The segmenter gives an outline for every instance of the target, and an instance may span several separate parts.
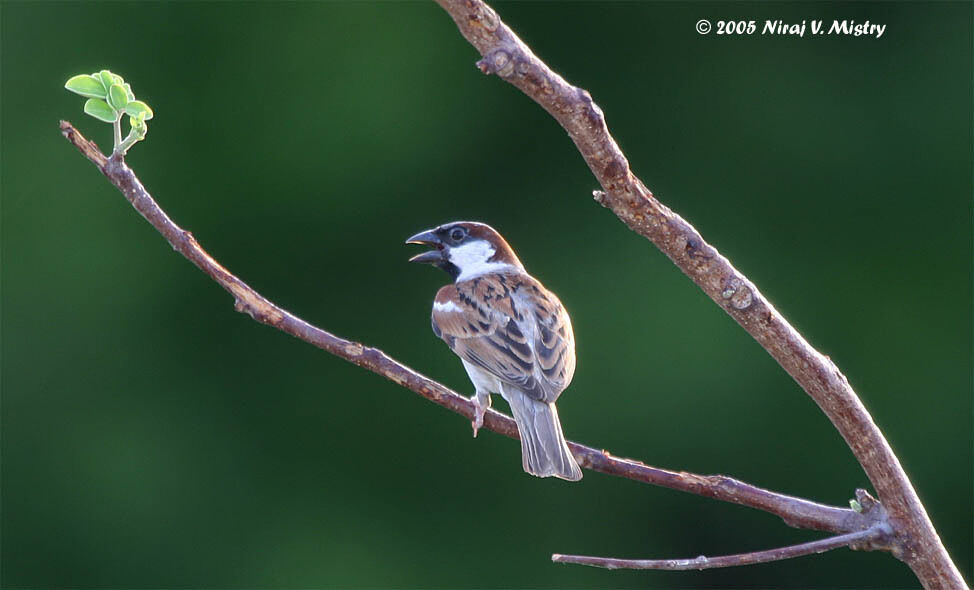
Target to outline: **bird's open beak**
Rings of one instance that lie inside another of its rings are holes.
[[[409,259],[409,262],[428,263],[433,264],[438,263],[443,261],[443,243],[432,230],[419,233],[407,239],[405,244],[417,244],[433,246],[434,249],[417,255]]]

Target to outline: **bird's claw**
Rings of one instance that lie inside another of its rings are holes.
[[[471,421],[473,432],[473,437],[476,438],[480,429],[484,423],[484,416],[487,410],[490,406],[490,400],[489,396],[482,396],[476,393],[471,399],[475,407],[474,411],[474,415]]]
[[[480,428],[483,426],[484,418],[483,419],[484,414],[479,411],[472,421],[473,437],[476,438],[478,434]]]

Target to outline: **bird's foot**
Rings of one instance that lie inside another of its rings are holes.
[[[472,396],[471,397],[471,401],[473,402],[475,407],[474,416],[472,420],[473,437],[476,438],[480,429],[483,425],[484,421],[484,416],[491,403],[489,394],[483,394],[479,392]]]

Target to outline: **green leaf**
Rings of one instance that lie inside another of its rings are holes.
[[[128,103],[125,107],[125,112],[132,117],[137,117],[141,114],[144,114],[144,120],[148,120],[153,118],[153,112],[147,104],[141,101],[136,100]]]
[[[115,74],[111,74],[114,83],[122,85],[124,82],[123,78],[120,76]]]
[[[135,128],[145,124],[145,111],[141,111],[136,114],[130,115],[129,119],[130,127]]]
[[[105,122],[111,123],[115,121],[117,117],[115,110],[107,103],[103,100],[96,98],[90,98],[85,104],[84,109],[85,113],[95,118]]]
[[[128,102],[127,94],[125,88],[120,84],[115,83],[109,88],[108,100],[109,104],[116,110],[123,110],[126,106]]]
[[[99,79],[89,75],[78,75],[69,79],[65,85],[66,89],[82,96],[100,98],[106,98],[106,91]]]
[[[127,83],[123,84],[123,85],[126,91],[126,92],[128,99],[129,103],[130,102],[135,100],[134,94],[131,90],[130,85]]]
[[[106,91],[106,96],[108,91],[115,82],[110,71],[106,70],[101,70],[98,75]]]

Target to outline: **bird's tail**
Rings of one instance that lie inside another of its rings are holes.
[[[512,388],[507,388],[505,398],[509,403],[520,434],[521,442],[523,470],[538,477],[552,476],[571,481],[576,481],[582,479],[582,473],[566,443],[554,403],[547,403],[536,400],[523,393]]]

